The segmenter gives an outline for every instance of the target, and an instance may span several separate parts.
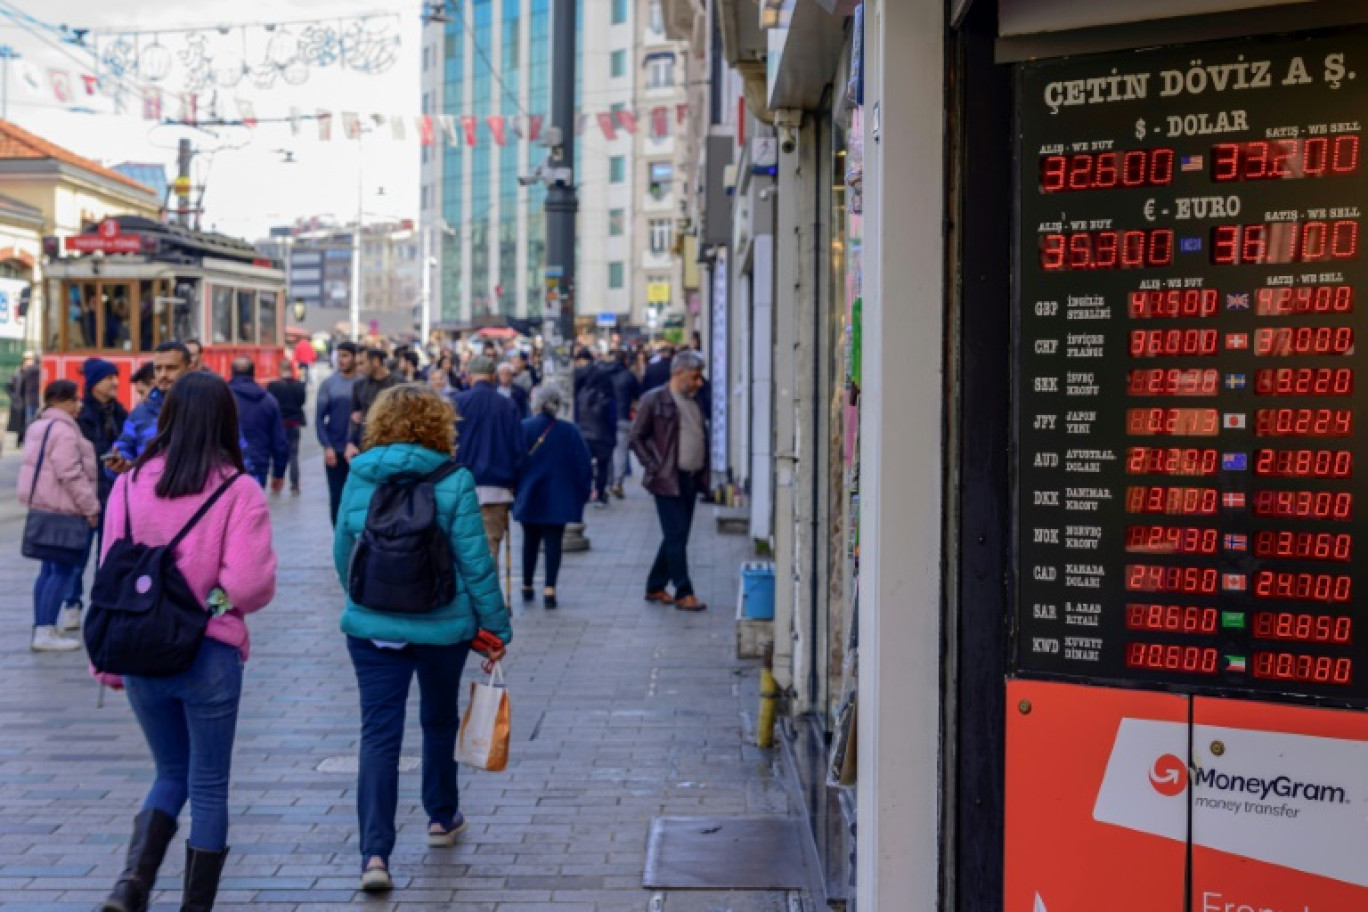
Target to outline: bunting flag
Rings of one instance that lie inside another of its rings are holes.
[[[487,123],[494,141],[497,146],[502,147],[506,145],[505,118],[500,115],[494,115],[486,118]]]
[[[64,70],[54,69],[49,69],[49,79],[54,97],[59,103],[68,104],[72,101],[72,88],[69,73]]]
[[[403,141],[406,137],[404,118],[399,116],[392,116],[390,120],[392,138],[397,141]]]
[[[600,112],[597,116],[599,124],[604,136],[607,140],[612,141],[616,139],[616,129],[614,123],[613,112]]]
[[[638,127],[636,115],[632,112],[626,109],[621,109],[616,112],[617,125],[629,134],[635,135]]]
[[[689,107],[687,103],[679,103],[676,107],[676,122],[680,125],[684,124],[687,120]]]
[[[587,123],[590,117],[588,113],[581,112],[576,115],[575,120],[575,136],[584,136]]]
[[[247,99],[237,98],[236,103],[240,118],[245,126],[249,128],[255,128],[258,124],[258,120],[256,116],[253,102]]]
[[[184,123],[194,125],[198,123],[198,111],[199,99],[197,93],[182,93],[179,98],[180,110],[180,115],[179,119]]]
[[[85,89],[86,96],[90,97],[95,95],[99,86],[99,80],[96,76],[89,74],[82,74],[81,79]]]
[[[320,109],[317,112],[318,137],[320,141],[330,141],[332,132],[332,112]]]
[[[668,118],[669,116],[667,107],[661,106],[657,106],[651,110],[652,132],[652,138],[656,140],[662,140],[668,135],[669,127]]]
[[[467,146],[474,147],[477,143],[477,118],[468,114],[461,117],[461,121]]]
[[[524,138],[525,134],[523,124],[523,120],[522,116],[513,115],[505,117],[505,122],[508,130],[515,137],[520,140]]]
[[[355,140],[361,138],[362,134],[360,118],[356,112],[342,112],[341,117],[343,133],[346,138]]]
[[[143,89],[143,120],[160,121],[162,117],[162,95],[160,87],[150,86]]]
[[[300,108],[296,106],[292,106],[290,111],[289,122],[292,136],[298,136],[300,132],[302,115]]]
[[[537,142],[540,138],[541,133],[544,120],[544,116],[539,114],[535,114],[529,116],[529,127],[528,138],[530,142]]]
[[[438,121],[446,142],[447,146],[454,146],[458,145],[460,141],[458,137],[455,115],[438,115]]]
[[[421,115],[416,119],[416,123],[420,138],[420,144],[426,146],[433,145],[435,140],[433,123],[431,115]]]

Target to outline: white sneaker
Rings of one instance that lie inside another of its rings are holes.
[[[62,637],[55,626],[40,626],[34,628],[30,650],[37,652],[67,652],[82,649],[81,641]]]
[[[58,628],[63,631],[79,631],[81,628],[81,620],[82,610],[79,606],[63,607],[59,615]]]

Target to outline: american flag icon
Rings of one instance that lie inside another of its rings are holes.
[[[1247,587],[1247,580],[1246,575],[1235,573],[1233,574],[1222,574],[1222,589],[1226,591],[1246,591]]]
[[[1248,333],[1226,333],[1225,346],[1227,350],[1242,350],[1248,348]]]
[[[1225,534],[1223,541],[1225,550],[1243,552],[1248,550],[1248,537],[1244,534]]]
[[[1189,156],[1182,156],[1180,160],[1180,170],[1184,172],[1201,171],[1204,167],[1204,155],[1191,155]]]
[[[1226,305],[1228,310],[1247,310],[1250,306],[1250,294],[1246,292],[1228,293],[1226,296]]]
[[[1231,509],[1243,509],[1246,505],[1246,495],[1242,492],[1229,492],[1222,495],[1222,504],[1224,508]]]

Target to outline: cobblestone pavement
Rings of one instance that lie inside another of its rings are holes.
[[[337,625],[341,593],[333,572],[321,457],[308,448],[303,496],[272,499],[281,570],[276,601],[252,619],[254,653],[247,669],[230,796],[232,850],[217,909],[263,912],[321,912],[340,909],[487,912],[787,911],[793,897],[769,893],[656,894],[641,887],[649,822],[654,815],[715,815],[795,812],[775,755],[752,746],[759,669],[735,658],[733,621],[738,564],[745,556],[745,538],[715,534],[710,509],[700,509],[691,551],[696,584],[713,609],[696,616],[642,602],[645,569],[659,540],[653,507],[638,485],[608,511],[589,510],[591,552],[566,556],[558,612],[515,606],[515,640],[507,666],[514,724],[511,768],[501,775],[462,771],[463,807],[471,827],[455,849],[426,849],[419,793],[416,695],[410,706],[394,871],[398,890],[381,900],[359,894],[354,768],[359,726],[354,678]],[[5,510],[0,524],[0,908],[30,912],[90,910],[118,874],[130,822],[151,779],[150,759],[123,694],[109,692],[101,707],[81,654],[35,655],[27,650],[34,565],[18,556],[19,516]],[[153,909],[178,910],[182,850],[171,851]],[[12,499],[15,454],[9,449],[0,461],[1,499]]]

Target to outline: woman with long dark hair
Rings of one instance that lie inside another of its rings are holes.
[[[177,829],[177,816],[189,800],[192,820],[187,844],[182,912],[210,912],[227,855],[227,794],[243,672],[250,645],[244,616],[265,606],[274,594],[277,563],[264,493],[244,472],[235,400],[226,383],[214,374],[193,371],[182,376],[169,391],[158,419],[157,433],[131,470],[116,482],[107,505],[103,555],[130,529],[134,541],[153,546],[165,545],[190,526],[175,554],[176,566],[212,618],[195,661],[187,671],[166,677],[100,678],[113,686],[123,685],[155,761],[156,779],[135,822],[126,866],[101,912],[145,912],[159,866]],[[206,513],[193,523],[195,515],[216,496]]]

